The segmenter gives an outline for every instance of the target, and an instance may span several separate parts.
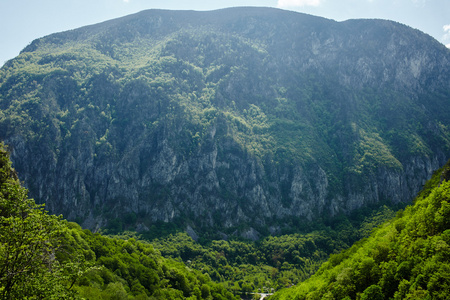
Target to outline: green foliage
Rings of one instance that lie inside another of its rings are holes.
[[[332,256],[329,261],[324,264],[313,277],[294,288],[285,290],[274,296],[273,299],[309,299],[309,297],[324,297],[328,294],[333,295],[337,300],[346,297],[353,299],[446,299],[450,290],[449,240],[450,224],[448,220],[449,215],[450,185],[447,175],[450,165],[450,161],[444,168],[435,173],[432,179],[426,184],[424,189],[415,200],[415,204],[398,213],[397,217],[385,223],[372,233],[369,238],[362,240],[340,254],[339,258]]]
[[[362,294],[360,299],[363,300],[383,300],[384,298],[381,287],[377,285],[371,285],[367,289],[366,288]]]
[[[375,131],[368,133],[365,130],[357,128],[356,124],[352,124],[352,128],[359,137],[355,150],[354,162],[351,168],[352,171],[360,175],[364,174],[367,175],[379,166],[389,167],[395,169],[402,170],[402,165],[398,159],[394,157],[389,148],[377,132]]]

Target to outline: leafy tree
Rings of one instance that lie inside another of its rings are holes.
[[[381,287],[377,285],[372,285],[365,289],[365,290],[361,296],[361,300],[383,300],[384,298],[384,296]]]

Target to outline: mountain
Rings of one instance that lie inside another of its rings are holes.
[[[232,8],[207,12],[150,10],[99,24],[50,35],[34,41],[0,69],[0,138],[10,145],[12,162],[31,195],[48,209],[90,229],[107,228],[113,232],[127,228],[152,232],[152,225],[164,223],[187,227],[193,236],[210,229],[225,236],[238,233],[255,240],[263,233],[276,233],[286,227],[299,227],[303,222],[318,221],[373,205],[406,202],[413,198],[435,169],[444,164],[450,156],[450,50],[429,36],[399,23],[382,20],[353,20],[338,22],[308,15],[269,8]]]
[[[450,291],[450,268],[449,261],[450,225],[449,221],[450,211],[450,161],[443,168],[437,171],[418,196],[414,204],[397,213],[397,217],[384,224],[374,231],[370,237],[357,243],[347,250],[339,254],[333,255],[328,260],[313,277],[293,288],[286,289],[274,295],[271,299],[414,299],[447,299]]]

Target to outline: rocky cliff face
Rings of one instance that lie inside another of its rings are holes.
[[[200,227],[216,226],[235,227],[243,223],[255,226],[271,225],[270,220],[297,217],[311,221],[319,216],[334,215],[342,211],[349,212],[365,205],[389,201],[398,202],[412,199],[423,183],[446,157],[442,154],[437,158],[419,157],[412,158],[403,171],[380,168],[362,183],[357,179],[348,178],[344,183],[348,192],[330,197],[328,177],[320,165],[279,167],[271,164],[265,165],[243,151],[231,140],[223,144],[212,140],[209,148],[188,159],[180,158],[164,139],[160,140],[144,141],[117,162],[98,165],[88,145],[84,145],[73,155],[51,162],[37,161],[31,149],[26,149],[24,142],[11,139],[7,143],[13,146],[13,156],[25,179],[34,184],[29,186],[35,197],[46,204],[49,211],[63,213],[69,219],[82,219],[86,227],[95,228],[106,224],[108,218],[114,218],[129,213],[134,213],[142,217],[144,223],[159,221],[170,222],[177,218],[187,219]],[[34,169],[21,166],[20,161],[35,161]],[[150,142],[158,143],[156,152],[149,152],[146,148]],[[37,174],[43,176],[38,180],[29,180]],[[222,153],[218,159],[218,147]],[[148,156],[154,156],[147,163]],[[148,165],[141,171],[142,165]]]
[[[155,221],[188,223],[196,230],[213,226],[231,230],[240,226],[267,227],[293,219],[310,220],[352,210],[374,203],[410,201],[428,177],[450,157],[450,51],[428,36],[397,23],[375,20],[353,20],[340,23],[310,16],[278,10],[246,8],[206,12],[149,11],[97,25],[52,35],[33,42],[20,56],[3,67],[0,74],[0,137],[10,145],[15,168],[35,199],[46,204],[47,209],[92,228],[107,226],[109,221],[119,218],[123,224],[144,230]],[[258,235],[249,229],[251,237]]]

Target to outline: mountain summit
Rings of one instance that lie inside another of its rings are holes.
[[[212,226],[226,234],[233,233],[238,228],[250,237],[257,237],[259,231],[276,232],[280,228],[335,215],[378,203],[397,203],[411,200],[434,170],[445,163],[450,156],[450,50],[427,35],[398,23],[382,20],[353,20],[338,22],[308,15],[269,8],[232,8],[207,12],[151,10],[79,29],[50,35],[34,41],[0,70],[0,138],[11,146],[14,165],[33,197],[54,213],[59,213],[92,229],[105,226],[118,230],[127,226],[144,232],[157,222],[172,222],[199,231]]]

